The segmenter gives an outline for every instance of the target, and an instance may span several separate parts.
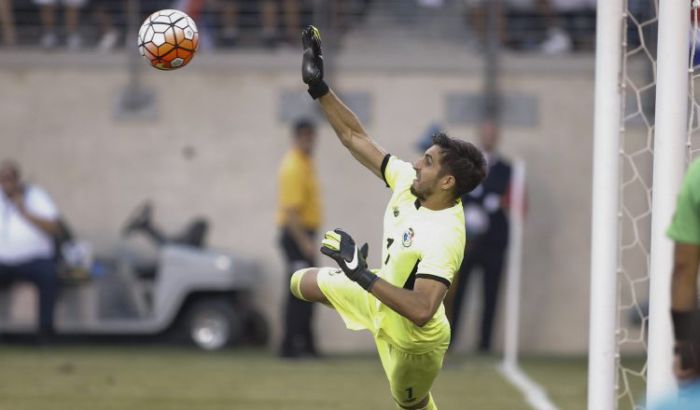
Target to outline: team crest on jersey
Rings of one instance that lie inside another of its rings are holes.
[[[414,232],[412,228],[408,228],[408,230],[403,233],[402,243],[404,247],[409,247],[412,245],[412,241],[414,236]]]
[[[399,211],[398,207],[393,207],[393,213],[394,217],[398,217],[399,215]]]

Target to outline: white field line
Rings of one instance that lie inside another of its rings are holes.
[[[549,399],[544,389],[532,380],[516,365],[512,364],[503,363],[497,367],[502,375],[514,386],[521,392],[531,407],[536,410],[559,410]]]

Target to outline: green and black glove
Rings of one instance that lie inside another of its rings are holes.
[[[379,277],[371,272],[368,268],[366,260],[368,252],[368,245],[365,243],[359,250],[352,237],[341,229],[326,232],[322,243],[321,252],[335,260],[348,278],[357,283],[366,290],[370,291],[372,286]]]
[[[302,61],[302,80],[309,86],[308,91],[312,98],[317,99],[328,93],[329,89],[328,85],[323,80],[324,71],[323,66],[323,57],[321,47],[321,38],[319,30],[311,24],[302,31],[303,56]]]

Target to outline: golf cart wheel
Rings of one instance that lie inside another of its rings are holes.
[[[218,350],[236,342],[241,337],[241,326],[240,319],[229,302],[221,300],[205,300],[197,303],[192,306],[188,314],[186,324],[186,330],[190,341],[199,348],[210,351]]]

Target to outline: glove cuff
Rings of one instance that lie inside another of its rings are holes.
[[[317,99],[325,95],[329,92],[329,86],[325,83],[326,82],[322,80],[312,85],[309,85],[308,92],[313,99]]]
[[[674,328],[674,333],[676,341],[686,341],[692,338],[696,321],[698,321],[698,313],[695,311],[682,311],[672,310],[671,315]]]
[[[377,275],[366,269],[358,272],[357,276],[355,280],[359,285],[367,291],[370,292],[372,287],[375,282],[379,279]]]

